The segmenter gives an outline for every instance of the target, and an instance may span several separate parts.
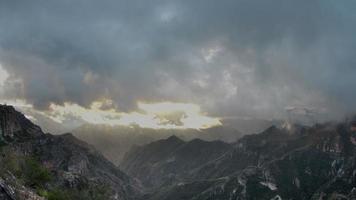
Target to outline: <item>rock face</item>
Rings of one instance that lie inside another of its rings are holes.
[[[190,179],[192,173],[204,163],[216,159],[233,147],[230,144],[219,141],[214,141],[210,142],[196,139],[186,142],[175,136],[172,136],[167,139],[157,141],[144,146],[140,146],[133,149],[127,153],[123,161],[122,168],[130,175],[142,181],[142,183],[146,188],[151,189],[157,188],[164,185],[168,185],[184,181]]]
[[[21,141],[35,137],[43,134],[40,128],[41,127],[39,127],[35,125],[23,115],[18,113],[12,106],[0,105],[0,140],[5,143],[15,141]]]
[[[0,160],[0,169],[2,169],[0,175],[0,199],[46,199],[38,194],[45,196],[56,195],[62,196],[62,199],[111,199],[126,200],[135,199],[140,193],[140,188],[133,179],[132,179],[107,160],[91,146],[77,139],[71,134],[58,135],[44,134],[39,127],[35,125],[23,115],[10,106],[0,106],[0,116],[2,147],[2,156]],[[19,181],[28,176],[28,181]],[[36,173],[36,169],[38,169],[42,173]],[[25,161],[25,165],[20,164]],[[10,163],[12,167],[7,167]],[[73,193],[78,193],[75,197]],[[63,194],[63,191],[69,191]],[[28,166],[35,166],[30,168]]]
[[[3,200],[15,200],[19,199],[34,200],[45,200],[45,198],[40,196],[34,192],[34,190],[27,188],[20,184],[18,180],[12,175],[11,174],[7,174],[5,179],[0,178],[0,199]]]
[[[352,122],[318,124],[312,127],[295,126],[287,128],[272,127],[259,134],[245,136],[228,148],[215,159],[200,160],[200,165],[189,172],[189,178],[177,179],[169,184],[162,184],[147,193],[140,199],[157,200],[217,200],[266,199],[355,199],[356,189],[356,150],[352,140],[354,133]],[[151,159],[149,151],[143,152],[144,150],[153,149],[157,152],[168,152],[155,143],[136,149],[136,152],[127,155],[126,161],[131,163],[124,168],[131,174],[138,174],[137,178],[146,183],[146,177],[140,176],[141,170],[145,171],[149,174],[156,172],[155,167],[159,166],[157,173],[161,172],[163,166],[169,156]],[[186,161],[175,159],[175,167]],[[175,177],[181,173],[170,170],[171,176]],[[194,150],[187,151],[194,155]],[[179,146],[185,145],[178,141]],[[176,150],[169,154],[175,155]],[[215,149],[211,145],[209,149]],[[137,164],[133,167],[132,162]],[[164,174],[168,172],[163,170]]]

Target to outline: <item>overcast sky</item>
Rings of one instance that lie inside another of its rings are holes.
[[[286,109],[307,108],[315,112],[318,117],[335,118],[356,111],[356,1],[318,0],[123,0],[62,0],[58,1],[44,0],[21,1],[15,0],[0,0],[0,71],[1,99],[21,99],[34,106],[36,110],[46,111],[51,103],[61,105],[65,102],[73,103],[87,108],[93,102],[104,98],[112,100],[114,108],[122,113],[137,110],[137,102],[173,102],[192,103],[200,106],[202,111],[217,117],[240,117],[281,118],[286,116]]]

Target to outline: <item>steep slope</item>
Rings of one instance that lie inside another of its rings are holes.
[[[17,112],[13,107],[0,105],[0,142],[5,143],[7,143],[19,141],[23,141],[42,135],[43,133],[40,127],[39,127],[34,124],[23,115]]]
[[[217,200],[236,199],[272,199],[276,200],[283,199],[355,199],[356,189],[356,170],[355,130],[351,126],[351,122],[336,124],[331,123],[310,127],[296,127],[291,131],[274,127],[268,129],[260,134],[246,136],[238,141],[232,149],[217,159],[207,163],[192,174],[190,181],[168,185],[146,195],[141,199],[158,200],[207,200],[212,199]]]
[[[145,187],[149,189],[157,188],[163,185],[168,185],[178,183],[186,180],[190,178],[191,172],[198,168],[203,164],[209,161],[217,158],[233,147],[230,144],[219,141],[208,142],[199,139],[195,139],[188,142],[182,140],[175,136],[172,136],[167,139],[154,142],[144,146],[136,147],[126,154],[121,167],[130,175],[140,180]]]
[[[233,149],[226,153],[218,159],[204,165],[195,172],[193,178],[198,179],[206,179],[217,178],[230,175],[238,172],[250,166],[258,166],[268,161],[278,158],[287,152],[297,148],[301,148],[307,145],[304,134],[305,130],[303,129],[298,129],[298,131],[292,133],[286,129],[282,129],[272,126],[259,134],[254,134],[245,136],[236,142]]]
[[[127,200],[136,198],[140,194],[139,186],[129,177],[106,159],[92,147],[76,138],[70,134],[58,135],[44,134],[39,127],[35,125],[20,113],[10,106],[0,106],[1,142],[2,140],[0,164],[0,185],[2,189],[2,194],[6,194],[11,199],[29,199],[28,195],[32,194],[38,196],[34,199],[43,197],[50,199],[112,199]],[[25,197],[20,197],[24,190],[26,193]]]

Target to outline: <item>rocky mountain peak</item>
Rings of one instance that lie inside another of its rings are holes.
[[[271,126],[263,132],[266,134],[270,134],[279,133],[283,130],[281,128],[280,130],[277,126],[273,125]]]
[[[178,137],[175,135],[173,135],[169,137],[165,140],[168,142],[177,143],[184,141],[182,140]]]
[[[61,135],[52,135],[49,133],[44,134],[39,126],[34,124],[12,106],[0,105],[0,136],[1,142],[0,154],[0,200],[4,195],[6,199],[17,200],[24,200],[65,199],[71,200],[82,199],[95,200],[100,199],[131,200],[140,195],[140,186],[132,179],[104,157],[90,145],[78,139],[69,133]],[[23,197],[16,197],[23,194],[26,195]],[[52,198],[53,194],[56,198]]]
[[[5,143],[13,141],[21,141],[38,136],[43,135],[41,128],[34,124],[29,120],[21,113],[15,110],[16,109],[12,106],[4,105],[0,105],[0,141]]]

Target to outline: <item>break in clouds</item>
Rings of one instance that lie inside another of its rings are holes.
[[[175,0],[154,0],[150,1],[138,0],[109,1],[67,0],[56,1],[40,0],[34,1],[0,0],[0,62],[2,74],[7,73],[7,77],[1,76],[1,99],[22,99],[33,105],[36,110],[46,111],[51,104],[63,105],[67,102],[74,103],[87,108],[94,102],[101,99],[109,99],[113,101],[113,106],[121,112],[130,112],[137,109],[137,102],[182,102],[200,105],[202,110],[212,116],[221,117],[243,117],[276,118],[286,117],[286,111],[306,109],[322,119],[336,118],[356,111],[356,18],[354,1],[316,0],[270,0],[266,1],[252,0],[197,0],[193,1]]]

